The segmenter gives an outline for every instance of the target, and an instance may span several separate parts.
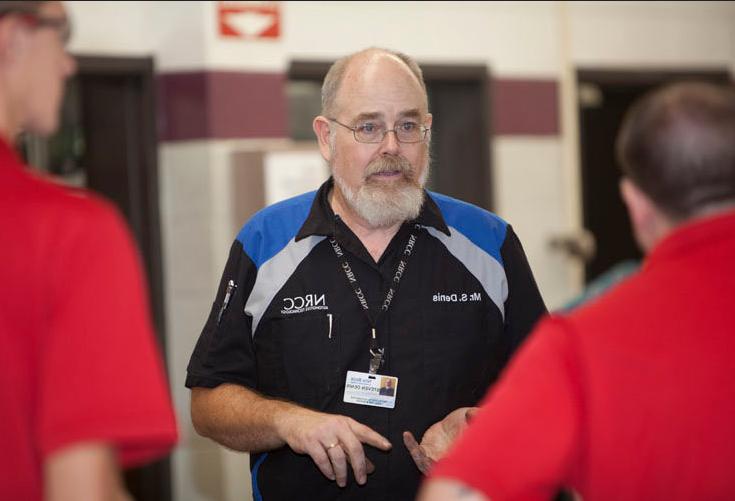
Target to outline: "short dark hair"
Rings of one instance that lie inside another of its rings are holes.
[[[618,160],[625,175],[654,202],[664,214],[676,221],[684,220],[717,207],[735,203],[735,88],[699,82],[684,82],[670,85],[646,95],[629,110],[623,122],[617,141]]]

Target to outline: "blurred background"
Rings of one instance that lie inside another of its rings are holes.
[[[509,221],[521,238],[544,298],[551,309],[559,308],[580,294],[585,285],[619,263],[639,258],[617,190],[618,171],[613,154],[614,137],[624,112],[637,97],[662,83],[689,78],[731,83],[735,63],[735,2],[203,2],[66,2],[75,28],[70,51],[79,58],[79,71],[68,86],[61,131],[47,142],[28,135],[20,138],[24,155],[31,163],[63,177],[66,182],[99,191],[119,205],[136,235],[151,286],[151,300],[181,428],[181,443],[168,460],[128,473],[127,483],[138,501],[250,500],[249,456],[227,450],[194,434],[188,414],[189,391],[183,387],[187,362],[207,315],[232,241],[246,218],[265,205],[317,187],[328,175],[312,135],[311,120],[320,111],[319,85],[330,63],[342,55],[371,46],[393,48],[413,56],[423,67],[434,117],[430,188],[481,205]]]

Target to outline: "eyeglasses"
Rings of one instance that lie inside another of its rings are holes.
[[[9,10],[0,13],[0,18],[7,15],[16,14],[21,18],[31,27],[35,29],[46,28],[50,28],[55,30],[59,33],[59,37],[63,45],[66,46],[70,40],[72,31],[70,21],[65,17],[49,17],[40,15],[37,13],[24,10]]]
[[[366,121],[360,123],[354,127],[344,124],[333,118],[328,119],[351,131],[356,141],[362,143],[374,144],[381,143],[387,133],[394,132],[397,140],[401,143],[415,143],[422,142],[426,137],[427,133],[430,129],[413,121],[407,120],[397,123],[394,128],[388,129],[384,123]]]
[[[37,29],[44,28],[50,28],[55,30],[59,33],[59,37],[63,45],[66,46],[71,38],[71,26],[69,20],[65,17],[47,17],[32,13],[25,13],[21,15],[32,27]]]

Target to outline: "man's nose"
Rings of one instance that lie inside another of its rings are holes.
[[[74,75],[77,70],[77,62],[75,57],[65,51],[63,63],[63,72],[65,77],[69,77]]]
[[[398,153],[400,149],[400,143],[397,138],[397,134],[395,130],[387,130],[383,137],[381,144],[380,150],[381,154],[392,154],[394,155]]]

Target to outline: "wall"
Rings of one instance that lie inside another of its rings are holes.
[[[282,37],[276,41],[223,40],[216,33],[216,2],[69,2],[76,29],[72,50],[82,55],[155,55],[162,92],[159,100],[161,209],[164,253],[170,377],[183,438],[173,457],[176,500],[242,500],[249,496],[248,456],[229,452],[195,435],[188,414],[189,391],[183,388],[186,363],[206,317],[233,237],[242,223],[236,195],[245,188],[232,180],[249,178],[234,158],[241,152],[291,149],[285,137],[285,72],[291,60],[330,60],[368,45],[392,47],[409,53],[422,63],[486,64],[493,77],[493,127],[492,150],[497,212],[511,222],[521,238],[547,303],[555,307],[577,292],[581,286],[579,266],[547,248],[550,236],[578,230],[581,222],[577,145],[575,69],[646,68],[735,68],[735,2],[282,2]]]

